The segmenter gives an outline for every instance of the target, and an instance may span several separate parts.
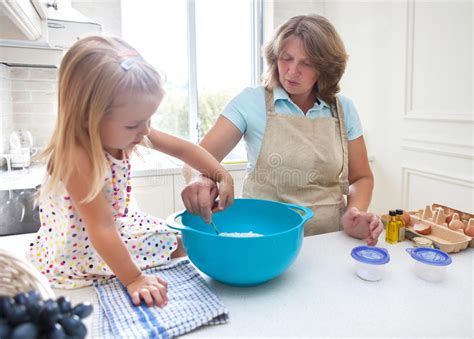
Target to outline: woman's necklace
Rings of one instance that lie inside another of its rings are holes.
[[[128,208],[130,200],[130,194],[131,190],[130,181],[131,166],[127,155],[124,156],[127,164],[127,184],[126,189],[125,206],[123,214],[119,211],[120,209],[119,187],[117,185],[117,181],[115,167],[116,165],[110,159],[108,154],[106,152],[106,157],[111,168],[112,176],[111,180],[113,191],[113,201],[112,205],[116,213],[115,218],[119,218],[127,215],[128,211]]]

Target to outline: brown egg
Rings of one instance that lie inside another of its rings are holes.
[[[449,226],[448,226],[451,230],[455,230],[464,229],[465,227],[464,223],[462,221],[458,220],[452,220],[449,224]]]
[[[432,229],[430,225],[424,224],[414,224],[414,230],[418,233],[423,235],[427,235],[431,234]]]
[[[401,217],[405,225],[405,226],[409,226],[411,222],[410,218],[410,214],[409,213],[404,211]]]
[[[469,225],[464,229],[464,233],[469,236],[472,237],[474,237],[474,226],[470,225]]]
[[[446,220],[446,222],[448,225],[452,222],[450,221],[456,220],[460,220],[458,213],[451,213],[447,215]]]

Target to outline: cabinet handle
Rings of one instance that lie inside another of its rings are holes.
[[[57,29],[64,29],[65,27],[65,25],[57,23],[49,22],[48,23],[48,28]]]

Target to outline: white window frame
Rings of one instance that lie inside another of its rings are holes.
[[[189,127],[189,137],[191,142],[198,143],[199,139],[198,99],[198,92],[197,83],[198,79],[197,68],[196,25],[195,0],[187,0],[187,15],[188,51],[189,94],[189,113],[188,117]],[[255,87],[260,83],[260,78],[263,67],[263,61],[261,53],[261,48],[263,41],[263,0],[250,0],[251,20],[251,56],[251,85]]]

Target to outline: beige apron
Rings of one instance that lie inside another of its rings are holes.
[[[242,197],[272,200],[301,205],[311,208],[315,216],[305,224],[305,236],[313,235],[341,230],[342,226],[340,221],[345,209],[345,202],[344,195],[349,192],[348,175],[347,136],[344,126],[344,114],[338,98],[336,102],[336,108],[331,109],[333,116],[311,119],[304,116],[291,116],[275,113],[273,91],[266,89],[265,94],[267,117],[266,126],[260,152],[253,170],[247,174],[243,186]]]

